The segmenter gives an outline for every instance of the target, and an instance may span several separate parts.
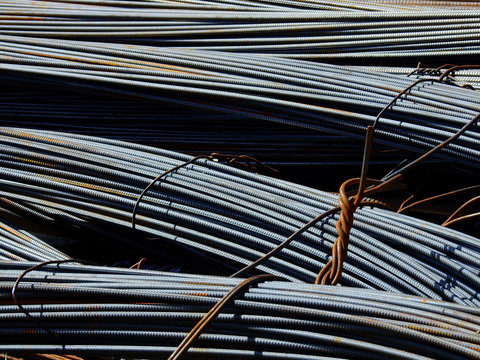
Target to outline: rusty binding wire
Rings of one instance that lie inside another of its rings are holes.
[[[319,273],[316,279],[315,283],[330,284],[332,285],[337,284],[340,279],[343,268],[343,263],[347,255],[350,231],[353,225],[353,215],[363,198],[366,182],[366,177],[374,129],[374,126],[367,126],[361,174],[360,179],[351,179],[346,181],[340,186],[339,195],[339,208],[341,209],[340,218],[336,224],[336,229],[339,236],[333,244],[332,253],[332,258],[323,268]],[[346,192],[347,188],[358,184],[358,192],[354,197],[350,198]]]
[[[132,212],[132,230],[136,231],[136,216],[140,202],[145,195],[160,179],[173,172],[191,164],[200,159],[215,160],[224,160],[229,165],[234,165],[243,167],[245,169],[250,169],[256,173],[261,168],[278,174],[278,170],[271,167],[254,158],[247,155],[230,155],[217,153],[213,153],[209,155],[198,155],[185,162],[167,170],[152,180],[148,186],[144,189],[137,199]]]
[[[403,213],[416,207],[428,204],[435,201],[446,198],[460,195],[460,194],[480,189],[480,185],[475,185],[467,187],[454,190],[444,193],[436,195],[408,204],[408,202],[412,199],[413,195],[406,199],[401,205],[397,211],[399,213]],[[443,222],[442,226],[448,227],[453,224],[458,223],[462,221],[476,218],[480,216],[480,212],[476,212],[468,214],[464,214],[469,207],[480,201],[480,196],[474,196],[459,207]]]
[[[454,75],[455,71],[460,70],[475,69],[479,69],[480,65],[465,65],[445,64],[440,66],[436,68],[433,68],[419,61],[416,68],[406,75],[407,78],[415,74],[422,75],[439,75],[438,81],[447,81],[454,80]],[[459,87],[475,90],[473,86],[469,84],[464,84]],[[441,70],[445,70],[446,70],[442,73]]]
[[[465,65],[445,64],[440,66],[436,68],[432,68],[425,64],[419,61],[416,68],[405,76],[409,77],[414,74],[425,75],[439,75],[439,78],[437,80],[441,82],[444,81],[454,80],[455,71],[460,70],[476,69],[480,69],[480,65]],[[475,90],[473,86],[469,84],[464,84],[459,87]],[[442,73],[441,70],[445,70],[446,70]]]
[[[467,192],[474,191],[480,189],[480,184],[453,190],[445,193],[439,194],[410,203],[408,202],[415,196],[413,195],[406,199],[397,210],[398,213],[403,213],[416,207],[427,204],[434,201],[458,195]]]
[[[64,348],[64,345],[59,334],[52,330],[43,326],[41,322],[31,315],[23,306],[20,302],[18,298],[17,291],[19,285],[22,279],[30,272],[37,269],[47,265],[54,264],[59,264],[72,262],[76,263],[80,263],[94,265],[99,265],[94,262],[76,259],[64,259],[62,260],[51,260],[42,262],[31,267],[22,272],[17,279],[14,284],[11,291],[12,299],[14,303],[25,316],[33,322],[40,328],[41,328],[47,333],[51,335],[56,338],[59,344]]]
[[[46,354],[39,354],[33,353],[35,354],[23,354],[19,355],[22,357],[16,357],[6,354],[0,354],[0,360],[84,360],[83,358],[76,356],[72,355],[68,355]]]
[[[480,217],[480,211],[475,212],[470,214],[462,215],[460,214],[464,213],[467,208],[477,203],[480,203],[480,196],[476,196],[466,202],[457,209],[442,225],[443,226],[447,227],[453,224],[459,223],[459,222],[476,218]]]
[[[130,269],[135,269],[139,270],[143,264],[143,263],[147,261],[147,258],[144,257],[142,258],[136,263],[131,266]]]
[[[402,179],[404,174],[422,161],[429,157],[455,140],[480,119],[480,114],[474,117],[457,132],[449,138],[415,160],[397,170],[391,172],[386,176],[380,180],[367,179],[368,162],[372,144],[373,134],[380,118],[401,96],[417,85],[424,82],[442,82],[446,75],[444,74],[438,79],[419,79],[400,92],[380,111],[375,120],[373,125],[367,127],[366,134],[362,166],[361,177],[345,181],[340,187],[339,196],[339,206],[341,210],[340,217],[336,224],[336,228],[338,236],[332,247],[332,258],[320,271],[315,281],[316,284],[324,284],[335,285],[340,281],[343,268],[343,263],[347,257],[350,231],[353,225],[354,215],[356,210],[361,203],[363,197],[384,190],[392,184]],[[358,190],[355,196],[350,197],[347,188],[358,184]],[[370,187],[366,189],[365,185],[370,182]]]
[[[216,153],[211,153],[209,158],[221,160],[225,161],[227,165],[230,165],[247,171],[251,171],[255,173],[260,173],[262,170],[268,173],[273,173],[277,174],[279,171],[276,169],[263,163],[259,160],[255,158],[248,155],[236,155]]]
[[[22,358],[15,357],[7,354],[0,354],[0,359],[5,360],[25,360]]]
[[[448,64],[451,65],[449,68],[442,73],[438,80],[441,81],[452,74],[453,77],[455,72],[455,71],[460,70],[477,69],[480,69],[480,65],[454,65]]]
[[[453,67],[457,66],[453,64],[445,64],[435,68],[421,62],[419,62],[416,68],[405,76],[409,77],[413,75],[413,74],[426,75],[441,75],[440,71],[444,69],[448,69],[452,67]]]
[[[417,67],[405,76],[408,77],[409,77],[415,74],[424,75],[428,75],[432,73],[433,69],[428,65],[420,61],[420,62],[417,63]]]
[[[251,287],[265,281],[282,279],[274,275],[267,274],[257,275],[242,281],[225,294],[211,309],[191,330],[176,349],[167,360],[179,360],[184,353],[186,353],[192,344],[202,333],[210,322],[215,319],[225,306],[227,305],[238,296]]]
[[[83,360],[83,358],[77,356],[71,355],[67,355],[47,354],[30,354],[26,357],[22,355],[22,359],[25,360],[75,360]]]

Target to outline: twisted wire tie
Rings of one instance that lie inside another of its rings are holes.
[[[353,225],[354,214],[362,200],[363,196],[372,194],[380,191],[384,191],[387,187],[403,178],[403,175],[419,163],[445,147],[463,134],[463,133],[480,119],[480,114],[474,117],[452,136],[408,164],[390,173],[382,179],[378,181],[371,180],[366,178],[374,131],[381,117],[397,100],[411,89],[421,83],[426,82],[441,83],[452,69],[450,68],[437,79],[420,79],[414,82],[400,92],[380,111],[375,120],[373,125],[367,126],[366,133],[361,175],[360,179],[351,179],[346,181],[340,186],[339,197],[339,206],[341,210],[340,217],[336,224],[336,228],[338,236],[332,247],[332,258],[320,271],[315,281],[316,284],[324,284],[335,285],[340,281],[343,268],[343,263],[346,259],[348,250],[350,232]],[[346,190],[348,187],[358,184],[358,193],[350,199]],[[372,182],[373,187],[365,188],[367,182]]]

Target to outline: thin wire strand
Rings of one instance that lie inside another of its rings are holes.
[[[170,356],[167,360],[179,360],[183,354],[187,352],[189,348],[192,344],[201,334],[210,322],[215,319],[225,306],[234,299],[252,286],[264,281],[280,279],[284,281],[284,280],[274,275],[266,274],[254,276],[241,282],[225,294],[212,308],[194,327]]]

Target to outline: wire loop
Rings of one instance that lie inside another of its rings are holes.
[[[31,315],[21,304],[18,298],[17,291],[19,285],[22,279],[30,272],[37,269],[47,265],[54,264],[59,264],[73,262],[78,263],[91,264],[95,264],[92,262],[76,259],[64,259],[62,260],[51,260],[42,262],[27,269],[21,273],[15,282],[13,286],[11,291],[12,297],[14,303],[19,309],[22,313],[39,327],[49,334],[55,337],[61,346],[65,346],[64,345],[59,334],[52,330],[43,326],[41,322]]]

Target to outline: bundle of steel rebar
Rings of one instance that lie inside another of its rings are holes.
[[[200,159],[169,174],[155,183],[137,205],[140,194],[155,177],[193,158],[186,155],[130,143],[78,135],[36,130],[1,128],[0,195],[44,216],[54,216],[61,223],[76,220],[76,226],[107,234],[114,241],[128,242],[133,247],[147,244],[150,254],[167,254],[173,259],[198,258],[194,265],[203,271],[233,273],[275,248],[287,238],[319,214],[336,207],[338,199],[336,195],[245,171],[210,160]],[[350,246],[342,280],[343,285],[402,292],[474,305],[480,304],[479,294],[480,244],[477,239],[453,230],[385,210],[365,207],[358,210],[350,237]],[[303,233],[288,246],[258,266],[256,270],[277,275],[289,280],[313,282],[317,273],[329,259],[333,243],[338,235],[335,226],[338,213],[326,217]],[[146,242],[142,237],[156,240]]]
[[[415,79],[391,75],[358,71],[333,65],[317,64],[295,60],[192,50],[162,49],[151,47],[0,36],[3,46],[0,68],[0,75],[5,84],[36,83],[36,89],[63,91],[61,89],[107,93],[126,98],[148,100],[162,113],[164,104],[172,104],[178,108],[187,107],[201,111],[225,113],[235,117],[262,120],[301,128],[363,140],[365,126],[373,124],[381,109],[388,108],[379,120],[374,142],[390,148],[414,151],[422,153],[453,135],[480,112],[480,96],[477,92],[432,80],[418,84],[402,95],[391,107],[386,106],[400,93],[414,84]],[[451,146],[439,152],[438,158],[475,167],[480,165],[480,137],[476,129],[469,129]],[[169,106],[165,113],[172,115]]]
[[[14,222],[0,221],[0,260],[18,260],[43,261],[56,259],[59,260],[68,258],[68,256],[64,254],[24,229],[18,224]]]
[[[480,312],[479,308],[463,306],[448,302],[371,290],[296,284],[267,278],[254,286],[245,286],[238,295],[221,307],[216,316],[191,344],[184,358],[301,359],[354,359],[358,358],[381,359],[478,359]],[[167,358],[208,311],[212,308],[230,291],[241,284],[242,279],[65,264],[52,264],[42,266],[38,263],[18,262],[0,262],[1,299],[0,312],[0,350],[12,354],[45,353],[90,356],[118,355],[132,357]],[[23,272],[33,266],[38,266],[32,272]],[[14,287],[15,302],[11,300]]]
[[[406,5],[395,1],[383,4],[360,1],[281,1],[215,2],[88,1],[43,1],[7,0],[0,5],[0,34],[11,35],[132,43],[171,47],[274,55],[278,57],[352,63],[394,60],[411,64],[421,60],[449,63],[453,60],[467,62],[477,57],[480,45],[478,23],[480,14],[477,2],[423,2],[417,5],[413,1]]]
[[[109,138],[139,143],[194,155],[217,153],[245,154],[260,160],[265,164],[277,167],[297,168],[303,166],[333,167],[337,169],[348,167],[352,169],[361,167],[363,140],[344,135],[325,134],[291,126],[252,119],[246,115],[224,114],[218,112],[181,107],[165,104],[159,108],[158,104],[131,98],[113,98],[103,94],[90,94],[60,89],[55,92],[41,84],[30,84],[30,86],[0,89],[0,115],[3,126],[27,127],[33,129],[54,130]],[[399,149],[394,151],[386,146],[375,144],[370,161],[371,166],[387,166],[392,168],[407,158],[414,156],[413,152]],[[444,162],[439,159],[430,162]]]

